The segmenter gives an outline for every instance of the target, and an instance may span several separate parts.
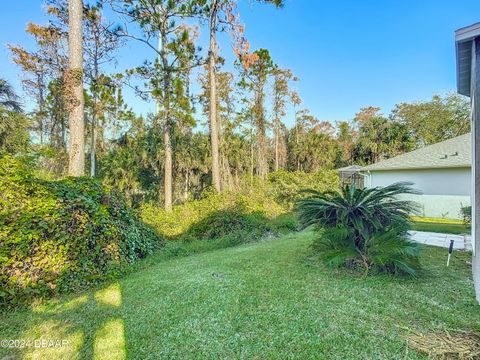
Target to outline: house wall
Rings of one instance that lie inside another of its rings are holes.
[[[460,219],[461,215],[460,211],[461,207],[471,205],[470,193],[471,189],[471,172],[470,168],[450,168],[446,169],[430,169],[408,170],[370,171],[370,178],[366,185],[370,187],[385,186],[400,181],[409,181],[414,183],[414,187],[422,192],[422,195],[408,195],[404,196],[421,204],[421,216],[443,218]]]

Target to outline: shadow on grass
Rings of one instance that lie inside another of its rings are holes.
[[[0,348],[0,359],[21,357],[51,359],[122,359],[130,357],[128,353],[128,341],[136,341],[138,330],[134,339],[129,339],[129,325],[123,314],[134,311],[135,304],[128,303],[128,307],[119,281],[109,284],[105,283],[97,290],[86,291],[77,296],[64,296],[56,300],[50,300],[29,310],[22,309],[18,312],[14,309],[0,313],[0,320],[3,316],[5,321],[0,321],[0,339],[15,339],[31,341],[22,348]],[[296,220],[290,215],[283,215],[273,219],[268,219],[262,213],[239,214],[238,212],[226,210],[216,212],[194,224],[175,241],[168,241],[164,248],[130,267],[128,273],[143,269],[162,261],[234,246],[276,236],[297,229]],[[37,344],[38,340],[57,341],[67,340],[67,345],[62,347],[50,344],[46,347]]]
[[[292,358],[317,358],[336,350],[339,354],[351,350],[344,358],[392,358],[404,344],[400,337],[404,328],[437,332],[438,328],[475,330],[480,324],[473,293],[469,290],[468,254],[456,253],[448,270],[443,263],[444,250],[431,248],[424,258],[432,276],[420,279],[400,279],[384,276],[355,278],[344,272],[326,272],[324,267],[316,262],[314,267],[306,266],[305,257],[314,234],[308,232],[288,236],[281,241],[269,242],[228,252],[224,251],[196,258],[170,261],[132,274],[126,278],[71,298],[64,297],[58,302],[51,301],[32,310],[13,313],[0,322],[1,338],[69,340],[68,348],[0,350],[0,359],[9,355],[43,359],[203,358],[274,358],[284,351]]]
[[[116,282],[94,292],[89,292],[54,305],[50,303],[36,307],[28,313],[24,311],[11,316],[7,313],[1,315],[7,317],[3,323],[2,339],[18,339],[26,341],[18,347],[1,347],[0,352],[0,358],[5,359],[21,357],[45,359],[123,359],[127,357],[125,326],[121,313],[124,306],[120,284]]]

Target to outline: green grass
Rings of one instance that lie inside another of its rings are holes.
[[[422,231],[433,232],[453,234],[464,234],[470,232],[470,227],[460,223],[450,223],[432,222],[418,221],[413,223],[412,230]]]
[[[152,257],[134,272],[120,280],[95,290],[0,315],[0,339],[32,339],[68,340],[68,346],[58,349],[25,348],[16,352],[9,349],[0,349],[0,357],[20,355],[27,358],[62,359],[130,359],[248,358],[267,359],[295,358],[308,359],[379,359],[420,358],[411,350],[407,350],[404,336],[412,332],[463,331],[480,331],[480,311],[475,301],[470,273],[469,254],[455,252],[449,269],[445,265],[445,249],[427,248],[422,257],[426,270],[417,278],[411,279],[382,276],[361,277],[350,275],[343,271],[328,270],[311,258],[309,246],[315,235],[310,231],[265,241],[168,260]]]

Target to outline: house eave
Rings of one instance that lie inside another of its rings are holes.
[[[479,22],[469,26],[461,28],[455,31],[455,38],[456,42],[460,42],[472,40],[474,38],[478,36],[480,36],[480,22]]]
[[[480,36],[480,23],[477,23],[457,30],[455,33],[456,60],[457,82],[457,93],[470,97],[471,93],[471,73],[472,51],[472,43],[474,39]]]
[[[409,167],[387,168],[364,168],[360,171],[376,172],[381,171],[396,171],[403,170],[401,171],[412,170],[418,170],[447,169],[459,169],[463,168],[470,169],[472,165],[468,164],[469,165],[462,164],[464,165],[446,166],[434,166],[430,167],[426,166],[418,167]]]

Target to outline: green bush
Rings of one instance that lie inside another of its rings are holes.
[[[114,275],[120,271],[128,264],[151,253],[154,249],[162,244],[161,238],[151,228],[139,221],[133,212],[126,207],[123,198],[104,189],[100,183],[90,178],[70,178],[59,181],[48,181],[35,178],[32,173],[32,165],[15,159],[6,155],[0,161],[0,302],[5,304],[21,302],[31,298],[72,290]]]
[[[466,207],[461,207],[461,213],[463,220],[464,225],[471,225],[472,215],[472,207],[470,206],[464,206]]]
[[[408,183],[398,183],[387,186],[365,189],[359,189],[352,185],[345,186],[341,192],[322,193],[311,190],[308,197],[299,201],[297,209],[300,223],[305,227],[314,225],[322,230],[318,238],[313,245],[328,266],[344,266],[352,268],[363,268],[367,272],[371,270],[382,271],[398,274],[413,274],[420,267],[418,259],[420,247],[408,238],[407,231],[410,227],[410,215],[418,210],[418,205],[414,202],[399,199],[398,195],[418,193]]]
[[[169,240],[163,252],[169,256],[183,256],[200,252],[233,246],[261,239],[267,236],[297,230],[298,224],[295,217],[289,212],[287,207],[279,204],[266,194],[264,183],[259,182],[252,186],[248,186],[241,192],[224,192],[219,194],[207,191],[201,199],[174,206],[173,211],[168,212],[152,204],[146,204],[141,207],[142,220],[151,225],[163,236]]]
[[[249,234],[248,237],[257,238],[261,237],[266,233],[274,230],[268,223],[267,219],[260,213],[245,214],[235,210],[226,210],[224,211],[219,211],[212,214],[191,226],[181,237],[182,240],[186,241],[194,239],[202,240],[203,239],[216,239],[227,236],[233,233],[240,233]]]
[[[6,153],[13,154],[27,151],[30,145],[29,129],[31,125],[30,120],[23,114],[19,112],[7,110],[0,106],[0,153]]]
[[[299,231],[299,224],[297,218],[291,213],[286,213],[278,216],[270,220],[270,223],[276,231],[284,233],[285,232]]]
[[[264,183],[258,179],[252,179],[244,180],[240,189],[234,192],[223,192],[219,194],[206,191],[200,199],[175,206],[172,212],[167,212],[156,204],[145,204],[141,206],[141,215],[143,220],[154,227],[162,236],[172,240],[181,239],[183,234],[187,233],[193,225],[201,222],[216,213],[224,211],[230,212],[234,211],[239,217],[257,213],[274,223],[278,222],[278,230],[296,230],[297,226],[296,220],[290,216],[281,217],[284,214],[289,213],[295,200],[302,196],[301,189],[312,186],[318,191],[330,191],[339,188],[339,181],[338,174],[334,171],[323,171],[315,173],[291,172],[282,170],[271,174]]]
[[[392,228],[376,232],[370,236],[364,248],[361,251],[352,240],[353,236],[350,229],[343,226],[336,227],[326,227],[312,245],[314,250],[321,258],[326,265],[333,268],[344,267],[351,269],[357,269],[362,268],[366,271],[385,272],[395,274],[408,274],[413,275],[420,268],[419,257],[421,246],[408,238],[405,232]]]
[[[303,189],[308,188],[321,192],[332,191],[339,189],[340,183],[338,172],[334,170],[325,170],[313,173],[306,173],[302,171],[289,172],[284,170],[280,170],[269,174],[268,178],[267,189],[269,195],[277,202],[287,207],[291,208],[298,199],[306,196],[302,192]]]
[[[193,225],[175,241],[167,241],[164,248],[151,257],[149,261],[156,262],[174,257],[181,257],[204,252],[226,248],[255,241],[282,233],[294,231],[298,229],[298,224],[295,217],[291,213],[283,214],[270,220],[260,213],[246,214],[239,213],[234,210],[219,211],[213,214],[198,223]]]
[[[153,204],[146,204],[141,207],[141,216],[144,221],[152,226],[163,236],[171,240],[176,240],[180,239],[198,224],[199,228],[208,218],[215,223],[210,225],[215,227],[220,226],[218,230],[212,229],[212,234],[217,232],[222,233],[226,228],[217,220],[224,211],[231,218],[223,220],[234,221],[235,216],[244,217],[250,214],[255,214],[260,215],[267,219],[273,219],[287,211],[285,207],[280,205],[267,196],[263,190],[260,188],[256,190],[248,190],[243,193],[224,192],[220,194],[216,194],[212,192],[208,192],[204,194],[203,198],[183,204],[175,206],[170,213],[161,208]]]

